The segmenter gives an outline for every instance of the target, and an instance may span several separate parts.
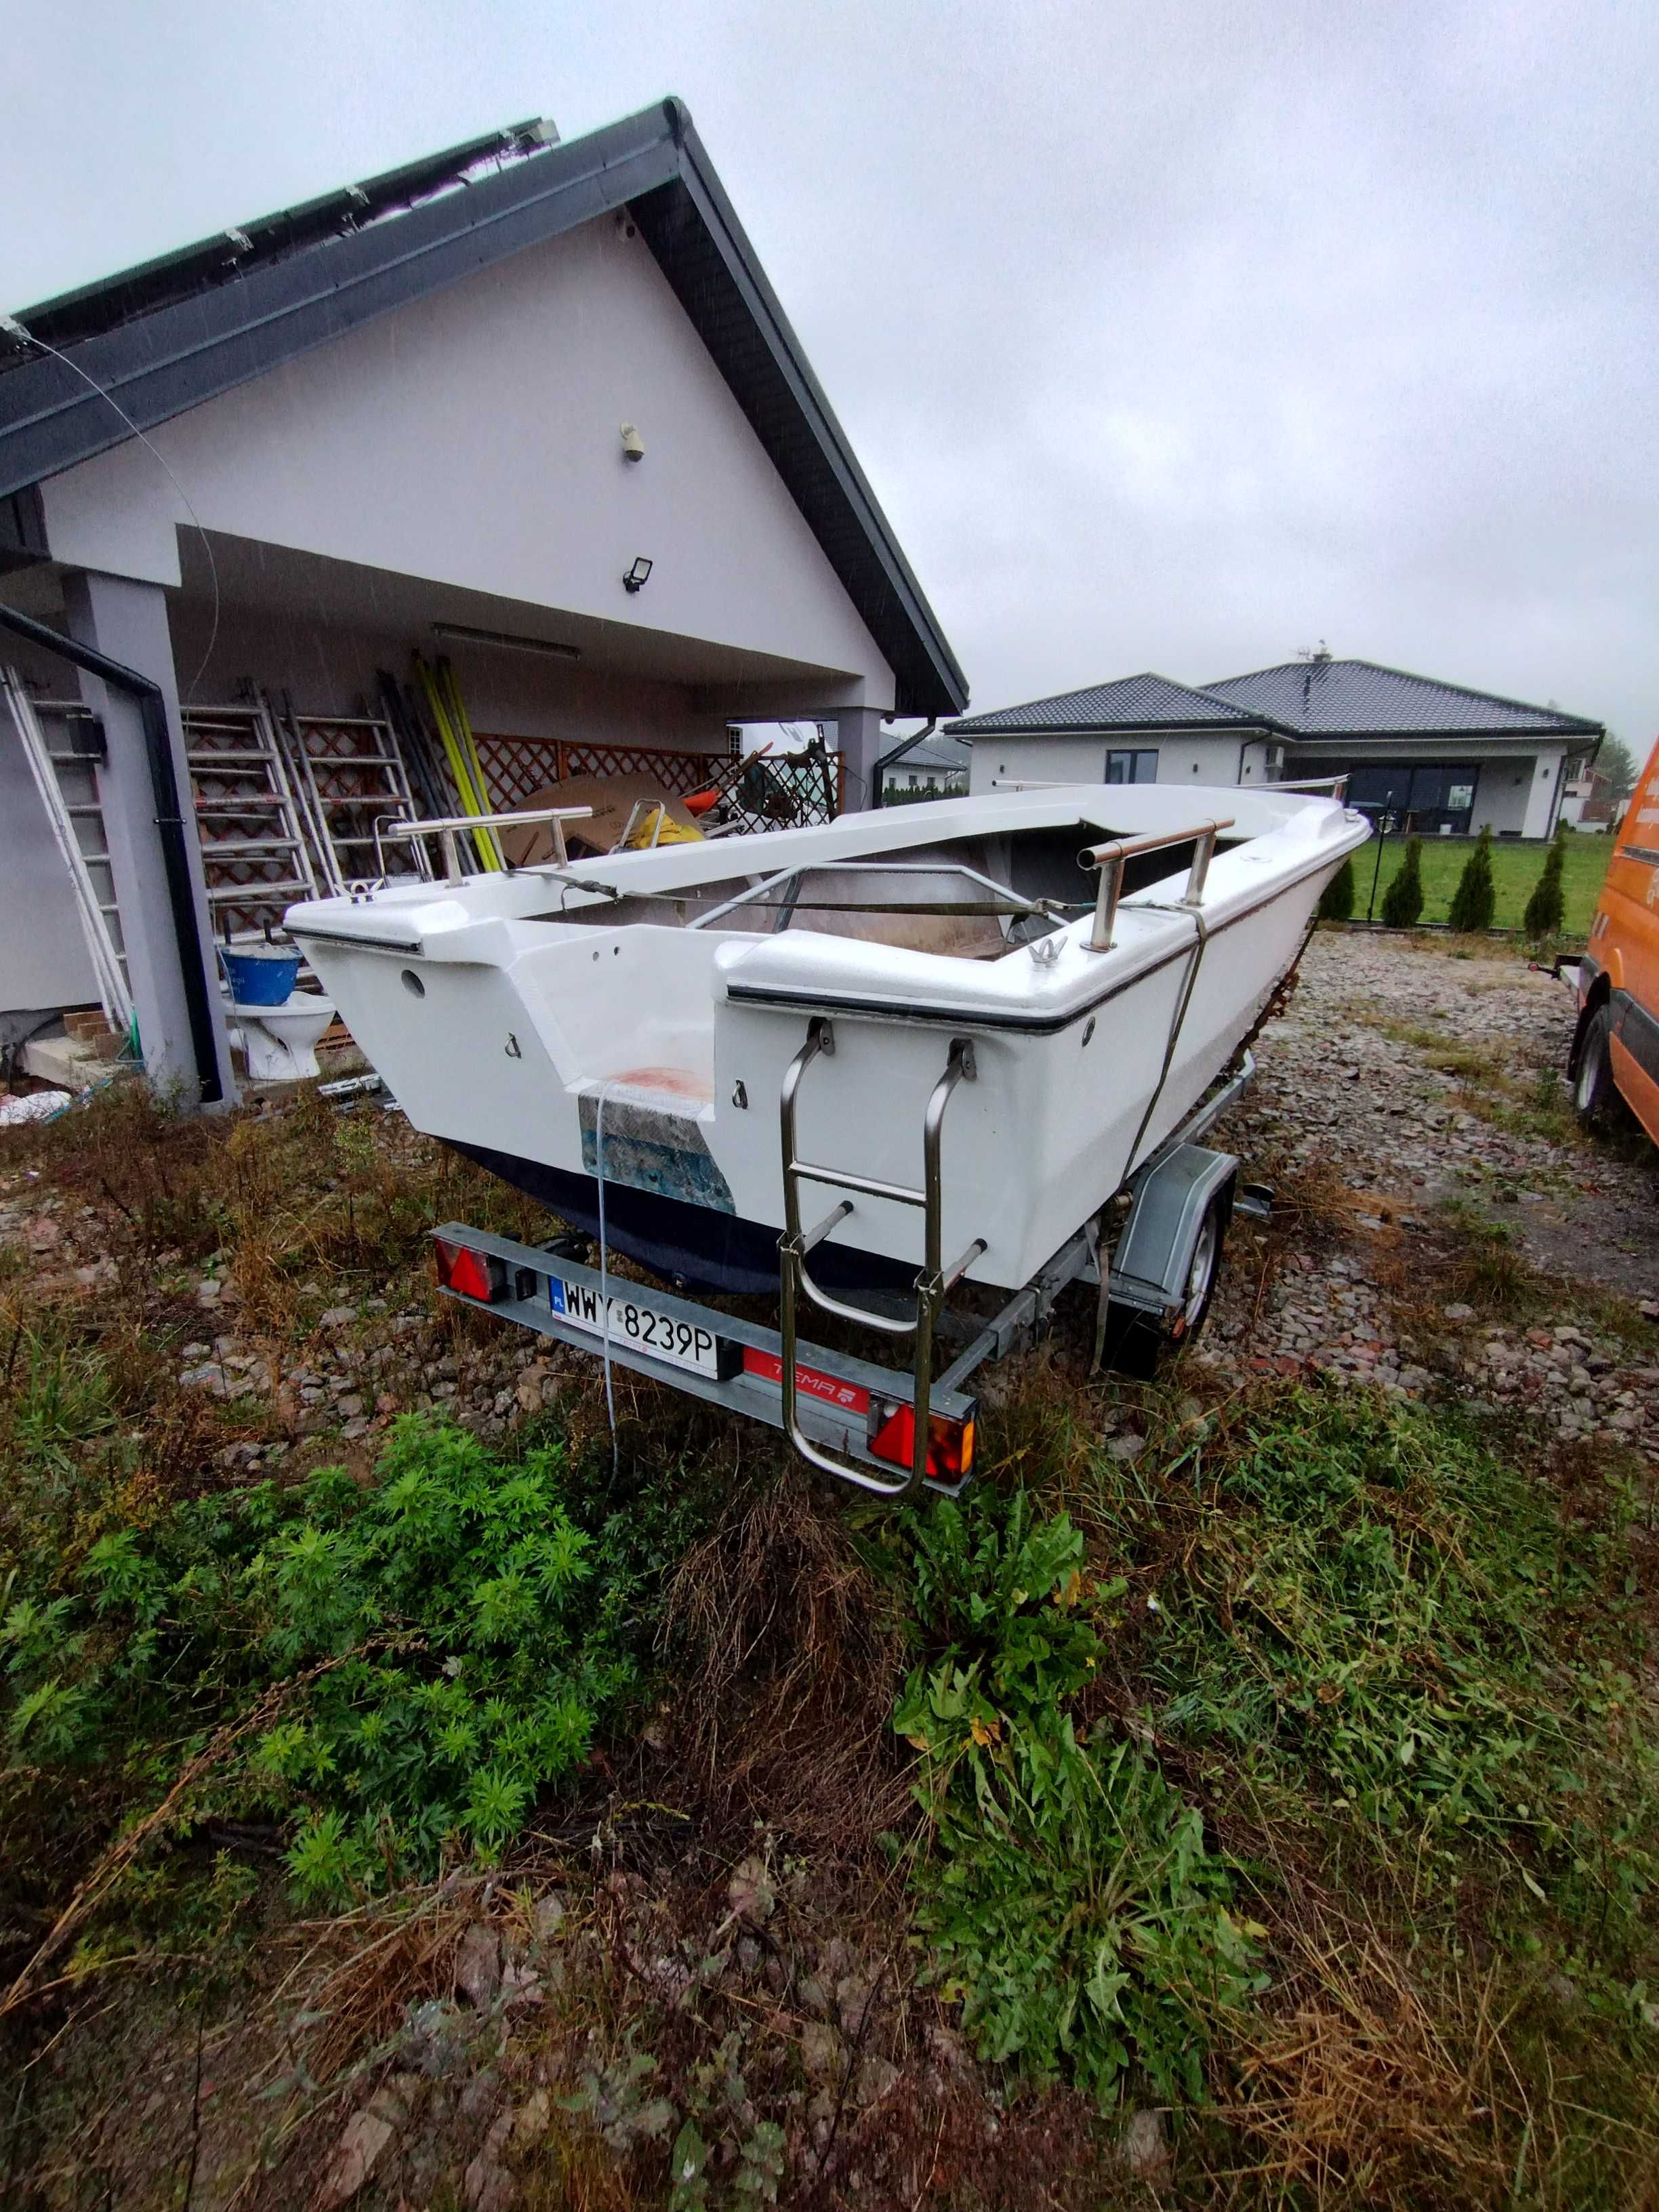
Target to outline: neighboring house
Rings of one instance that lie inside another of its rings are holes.
[[[1425,834],[1467,835],[1489,825],[1498,835],[1541,838],[1552,835],[1561,805],[1567,766],[1600,742],[1602,726],[1585,719],[1358,660],[1339,660],[1325,653],[1193,688],[1151,673],[957,721],[947,731],[973,744],[972,789],[1016,781],[1148,781],[1226,785],[1347,776],[1349,801]]]
[[[884,800],[895,795],[927,794],[937,797],[959,795],[967,793],[972,757],[969,746],[957,739],[937,734],[919,740],[883,772],[882,787]]]
[[[23,312],[0,335],[0,599],[152,678],[165,696],[179,781],[186,788],[177,702],[224,702],[252,681],[316,714],[346,714],[373,695],[377,668],[407,672],[411,647],[453,658],[477,731],[603,745],[725,753],[729,723],[781,717],[819,722],[845,761],[848,805],[871,805],[885,717],[959,712],[966,683],[679,102],[672,100],[567,145],[545,124],[517,126]],[[185,1068],[176,954],[144,941],[158,844],[130,703],[90,678],[81,687],[110,738],[102,795],[147,1058]],[[39,924],[34,890],[19,890],[46,834],[0,715],[0,948]],[[76,690],[73,672],[0,635],[0,656],[59,696]],[[13,975],[0,950],[0,1008],[40,1003],[40,963]],[[94,995],[54,974],[58,1000]]]
[[[1577,830],[1590,834],[1607,834],[1615,827],[1627,801],[1614,799],[1612,779],[1595,767],[1594,755],[1586,755],[1567,762],[1559,817]]]

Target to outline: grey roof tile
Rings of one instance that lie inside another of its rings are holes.
[[[1297,660],[1217,681],[1205,689],[1284,725],[1302,737],[1402,734],[1599,734],[1601,726],[1555,708],[1522,702],[1358,659]]]
[[[1224,727],[1261,726],[1263,715],[1208,691],[1182,684],[1152,672],[1145,672],[1113,682],[958,720],[948,725],[945,733],[969,737],[981,734],[1186,727]]]

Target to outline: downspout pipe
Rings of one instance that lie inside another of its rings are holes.
[[[913,748],[931,736],[936,729],[939,717],[935,715],[929,718],[922,729],[905,738],[887,752],[878,757],[872,766],[872,774],[874,788],[874,804],[878,808],[884,805],[884,775],[888,768],[901,759]]]
[[[185,1007],[202,1104],[219,1103],[223,1096],[218,1069],[205,955],[198,923],[185,833],[162,691],[151,679],[9,606],[0,605],[0,627],[95,677],[137,701],[139,708],[171,914],[179,951]]]

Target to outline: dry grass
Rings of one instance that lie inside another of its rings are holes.
[[[648,2049],[681,2108],[723,2037],[737,2033],[752,2102],[793,2130],[786,2203],[881,2208],[1220,2203],[1658,2209],[1659,2118],[1614,2021],[1551,1996],[1543,1965],[1530,1981],[1484,1929],[1432,1925],[1391,1893],[1357,1904],[1335,1860],[1282,1854],[1272,1805],[1245,1806],[1217,1762],[1156,1746],[1224,1844],[1274,1869],[1255,1908],[1275,1924],[1262,2013],[1232,2027],[1212,2120],[1178,2125],[1174,2165],[1132,2178],[1088,2109],[1067,2092],[1015,2096],[990,2074],[939,2056],[951,2008],[914,1985],[896,1884],[874,1882],[877,1838],[908,1814],[908,1779],[889,1717],[905,1653],[891,1613],[849,1541],[844,1505],[783,1473],[775,1448],[681,1401],[618,1378],[625,1449],[643,1482],[696,1475],[733,1503],[673,1571],[663,1656],[671,1688],[641,1746],[611,1747],[586,1803],[552,1809],[496,1874],[474,1872],[323,1922],[283,1923],[275,1900],[226,2012],[207,2004],[206,2069],[248,2089],[221,2125],[243,2172],[270,2131],[242,2210],[302,2203],[347,2114],[394,2065],[411,2006],[453,1999],[458,1946],[481,1919],[524,1949],[527,1895],[556,1880],[570,1901],[563,1983],[478,2043],[516,2100],[536,2081],[569,2094],[586,2067]],[[241,1294],[240,1329],[301,1340],[322,1303],[392,1292],[420,1261],[426,1225],[448,1211],[511,1225],[519,1202],[378,1115],[339,1121],[308,1098],[270,1118],[185,1125],[156,1115],[136,1092],[88,1115],[0,1141],[0,1175],[27,1156],[106,1221],[115,1282],[65,1311],[63,1337],[100,1360],[119,1433],[136,1437],[122,1517],[210,1480],[213,1455],[249,1417],[176,1388],[181,1336],[210,1332],[190,1298],[191,1263],[222,1250]],[[1085,1377],[1088,1298],[1066,1305],[1053,1343],[1009,1365],[985,1392],[981,1479],[1028,1483],[1086,1526],[1092,1552],[1113,1549],[1136,1593],[1169,1582],[1202,1492],[1238,1426],[1272,1406],[1272,1387],[1212,1406],[1201,1463],[1190,1445],[1201,1370],[1146,1391]],[[866,2048],[899,2069],[898,2082],[860,2110],[848,2067],[826,2091],[839,2118],[832,2158],[809,2174],[802,2050],[825,1959],[837,1946],[854,1975],[885,1977]],[[525,2212],[615,2212],[664,2201],[665,2145],[620,2157],[581,2114],[558,2112],[538,2150],[515,2160]],[[184,2080],[167,2120],[188,2130],[195,2019],[159,1976],[147,2004],[96,2021],[114,1975],[87,1981],[85,2043],[99,2045],[87,2104],[110,2140],[129,2132],[127,2080],[160,2051]],[[1534,1286],[1516,1255],[1452,1222],[1406,1249],[1393,1230],[1362,1233],[1391,1291],[1522,1311]],[[1289,1248],[1347,1244],[1382,1202],[1316,1162],[1286,1164],[1274,1228],[1255,1238],[1264,1285]],[[683,1999],[661,1970],[732,1944],[726,1887],[733,1860],[752,1850],[793,1869],[750,1961]],[[1144,1605],[1118,1635],[1102,1699],[1142,1727]],[[148,2209],[179,2180],[132,2141],[109,2201]],[[405,2190],[409,2202],[453,2203],[469,2152],[452,2103],[439,2182]],[[23,1279],[0,1285],[0,1364],[42,1314]],[[1149,1441],[1139,1462],[1102,1463],[1103,1416],[1128,1405]],[[66,2130],[45,2203],[91,2202]],[[483,1316],[451,1315],[457,1356],[500,1341]],[[1592,1496],[1607,1469],[1582,1446],[1561,1497]],[[600,1419],[595,1395],[573,1392],[566,1408],[580,1449]]]
[[[825,1509],[793,1471],[771,1488],[740,1503],[680,1562],[670,1586],[663,1638],[665,1651],[682,1656],[681,1686],[667,1724],[682,1764],[720,1824],[737,1831],[759,1820],[804,1848],[864,1856],[907,1809],[908,1790],[889,1724],[893,1686],[902,1670],[902,1645],[888,1601],[854,1553],[839,1516]]]
[[[1241,2028],[1234,2093],[1220,2110],[1258,2154],[1251,2178],[1302,2191],[1311,2204],[1398,2203],[1436,2182],[1482,2203],[1510,2176],[1493,2144],[1493,2069],[1498,2056],[1487,1984],[1463,1996],[1464,2008],[1429,2007],[1399,1954],[1374,1927],[1331,1913],[1315,1927],[1293,1929],[1280,1948],[1281,2007],[1272,2017]],[[1474,2009],[1474,2046],[1460,2051],[1451,2026]]]
[[[1544,2057],[1528,2045],[1542,2014],[1559,2007],[1549,1984],[1572,1992],[1561,1974],[1528,1983],[1496,1954],[1437,1955],[1431,1968],[1408,1924],[1390,1929],[1364,1909],[1327,1903],[1318,1917],[1282,1931],[1275,1948],[1280,1977],[1269,2014],[1240,2027],[1215,2116],[1227,2124],[1233,2154],[1215,2155],[1209,2178],[1231,2197],[1295,2203],[1310,2207],[1528,2206],[1570,2212],[1593,2203],[1644,2212],[1659,2203],[1659,2098],[1650,2086],[1632,2102],[1612,2099],[1593,2081],[1598,2057],[1552,2018]]]
[[[483,1923],[525,1936],[518,1896],[495,1876],[473,1870],[365,1905],[354,1912],[288,1925],[278,1947],[289,1961],[267,1999],[271,2021],[297,2016],[304,2021],[307,2070],[319,2081],[330,2083],[396,2034],[412,2004],[454,1997],[456,1955],[469,1928]]]

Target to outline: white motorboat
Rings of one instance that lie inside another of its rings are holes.
[[[823,826],[569,860],[550,816],[501,817],[550,850],[502,873],[461,874],[453,825],[432,824],[448,879],[379,884],[291,908],[286,921],[367,1055],[411,1120],[591,1233],[599,1226],[601,1167],[608,1243],[674,1282],[724,1290],[777,1290],[781,1234],[820,1286],[975,1281],[1018,1287],[1114,1195],[1224,1071],[1297,955],[1320,893],[1369,827],[1328,792],[1091,786],[1027,789],[851,815]]]

